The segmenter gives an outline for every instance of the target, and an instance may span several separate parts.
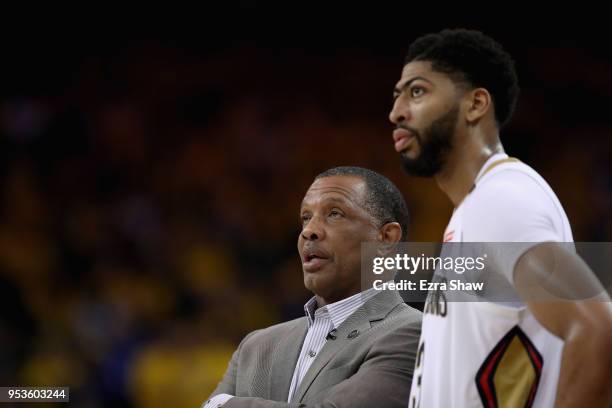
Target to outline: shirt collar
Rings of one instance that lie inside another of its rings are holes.
[[[483,165],[479,171],[475,179],[475,184],[480,178],[483,174],[488,168],[491,164],[499,160],[507,159],[509,157],[507,154],[503,153],[494,153],[496,154],[491,155]]]
[[[307,317],[309,327],[313,324],[315,319],[319,318],[327,319],[327,318],[331,319],[333,328],[336,329],[352,314],[359,308],[364,305],[367,301],[378,293],[374,288],[370,288],[365,291],[356,294],[349,297],[317,309],[316,299],[314,296],[303,306]]]

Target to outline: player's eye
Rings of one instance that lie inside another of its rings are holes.
[[[421,96],[425,93],[425,91],[422,87],[416,86],[415,86],[410,89],[411,96],[414,98]]]

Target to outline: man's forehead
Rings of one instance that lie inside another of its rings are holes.
[[[306,193],[302,203],[312,200],[331,199],[346,200],[355,202],[361,200],[365,191],[366,186],[364,181],[360,177],[352,176],[329,176],[316,179]]]
[[[412,61],[404,66],[401,73],[401,77],[398,83],[398,87],[400,87],[405,83],[419,77],[429,81],[439,80],[442,74],[437,72],[432,69],[431,62],[427,61]]]
[[[430,61],[412,61],[403,66],[402,72],[402,76],[409,74],[417,74],[429,73],[433,72],[432,67]]]

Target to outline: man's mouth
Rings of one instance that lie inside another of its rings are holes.
[[[328,254],[322,251],[318,250],[305,250],[303,257],[303,269],[308,272],[313,272],[321,268],[325,263],[329,262],[330,258]]]
[[[393,138],[395,143],[394,147],[397,152],[400,153],[409,148],[415,138],[415,134],[406,129],[402,128],[396,128],[393,132]]]

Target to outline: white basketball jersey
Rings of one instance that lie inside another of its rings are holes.
[[[543,328],[521,302],[513,306],[492,302],[449,302],[434,292],[429,294],[425,307],[422,331],[408,407],[440,408],[463,407],[554,407],[563,346],[563,341]],[[571,229],[564,210],[550,187],[532,168],[518,161],[510,161],[505,154],[496,154],[487,161],[481,170],[473,189],[455,210],[444,234],[444,242],[526,242],[523,252],[513,254],[505,275],[513,283],[512,272],[518,257],[537,242],[550,241],[573,242]]]

